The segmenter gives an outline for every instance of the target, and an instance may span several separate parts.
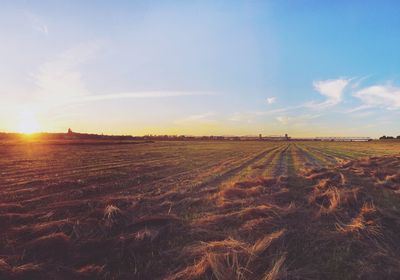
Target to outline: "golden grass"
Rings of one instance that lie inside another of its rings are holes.
[[[172,276],[166,279],[199,279],[211,277],[220,280],[236,279],[241,280],[250,279],[254,279],[252,268],[260,264],[265,264],[265,259],[261,257],[269,248],[273,242],[281,238],[284,234],[284,229],[265,236],[257,241],[252,245],[232,238],[225,239],[220,241],[204,242],[194,245],[186,249],[189,252],[195,256],[198,261]],[[282,260],[278,260],[278,263],[271,259],[271,265],[272,269],[267,273],[272,273],[268,279],[278,279],[272,277],[276,277],[279,272],[283,262]]]
[[[41,151],[34,147],[25,162],[21,158],[21,147],[15,147],[5,151],[11,160],[0,159],[0,166],[7,170],[0,182],[5,187],[0,190],[0,279],[161,279],[230,279],[234,280],[289,279],[397,279],[400,274],[400,243],[399,176],[400,158],[396,156],[371,157],[360,160],[350,160],[362,154],[368,154],[373,147],[383,152],[376,144],[344,145],[324,143],[259,143],[217,143],[156,143],[151,147],[100,146],[98,151],[89,146],[77,147],[45,147]],[[327,163],[337,156],[348,161],[320,168],[318,164],[325,155]],[[34,162],[35,158],[52,163],[53,167]],[[36,174],[41,181],[27,183]],[[48,158],[55,154],[61,156],[63,161]],[[390,150],[398,149],[391,143]],[[21,163],[12,167],[12,161]],[[55,172],[60,175],[56,181]],[[76,163],[81,160],[79,168]]]
[[[342,233],[347,233],[359,235],[364,234],[369,237],[382,237],[382,229],[380,224],[378,220],[374,214],[376,214],[377,210],[373,203],[364,203],[360,210],[360,212],[353,218],[351,220],[348,224],[344,224],[338,223],[336,225],[338,231]]]

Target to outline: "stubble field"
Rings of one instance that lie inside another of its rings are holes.
[[[44,143],[14,144],[0,144],[0,279],[274,279],[399,279],[400,273],[400,142],[267,142],[255,141],[247,142],[165,142],[106,145],[51,145]]]

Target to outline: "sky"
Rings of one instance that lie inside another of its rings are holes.
[[[400,135],[400,1],[308,1],[304,0],[246,1],[88,1],[69,0],[39,1],[0,0],[0,131],[13,132],[63,132],[70,128],[74,131],[97,133],[141,135],[152,134],[219,135],[290,135],[300,137],[327,136],[363,136]]]

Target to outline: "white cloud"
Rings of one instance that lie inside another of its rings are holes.
[[[88,42],[74,47],[66,51],[41,65],[37,73],[32,75],[35,84],[37,88],[34,94],[34,102],[44,110],[53,108],[69,104],[74,104],[95,101],[103,101],[119,99],[156,98],[208,95],[214,95],[214,92],[196,91],[174,91],[170,90],[154,91],[146,91],[120,92],[104,94],[93,94],[87,87],[84,78],[84,73],[82,66],[90,60],[94,58],[100,47],[99,42]]]
[[[282,124],[286,125],[287,123],[288,125],[289,121],[293,118],[286,116],[280,116],[276,117],[276,120]]]
[[[215,115],[215,113],[213,112],[206,112],[206,113],[194,115],[189,116],[182,119],[176,120],[175,123],[177,124],[191,122],[196,122],[209,121],[213,121],[213,120],[209,118]]]
[[[255,115],[253,112],[235,112],[235,113],[228,117],[229,122],[230,121],[237,122],[245,122],[249,123],[253,122]]]
[[[97,101],[104,100],[122,99],[137,98],[159,98],[172,97],[191,96],[210,95],[214,95],[214,92],[192,91],[141,91],[139,92],[127,92],[110,94],[100,95],[95,95],[87,96],[73,100],[76,102]]]
[[[266,99],[267,103],[267,104],[271,104],[275,103],[276,99],[276,97],[269,97]]]
[[[82,44],[68,50],[53,59],[48,61],[39,67],[38,73],[33,75],[34,81],[38,89],[36,94],[40,99],[45,99],[47,103],[61,103],[88,95],[89,93],[82,78],[83,77],[81,66],[92,58],[93,58],[99,47],[98,43],[94,42],[89,42],[91,43]]]
[[[300,104],[302,105],[290,106],[283,108],[279,108],[271,110],[265,111],[255,111],[241,112],[237,112],[231,115],[228,119],[228,120],[238,122],[245,122],[250,123],[261,117],[273,117],[279,114],[289,114],[293,111],[295,111],[298,109],[306,108],[305,104]]]
[[[43,25],[35,25],[32,27],[42,33],[47,34],[48,34],[48,28],[46,24],[41,24]]]
[[[372,107],[369,105],[362,105],[358,106],[354,108],[350,109],[346,111],[344,112],[348,114],[349,114],[365,110],[369,109]]]
[[[48,26],[39,16],[30,12],[25,12],[25,14],[30,21],[33,29],[47,35],[49,33]]]
[[[351,79],[334,79],[336,80],[331,80],[317,81],[313,82],[313,86],[315,90],[325,97],[326,97],[326,101],[320,103],[312,102],[308,103],[308,107],[317,109],[321,109],[333,106],[338,104],[342,102],[344,90],[349,83]]]
[[[343,100],[344,89],[348,86],[353,79],[335,79],[331,80],[316,81],[313,83],[314,89],[327,99],[322,102],[311,101],[291,106],[264,111],[237,112],[230,117],[229,120],[238,122],[243,121],[251,122],[262,117],[269,117],[284,125],[302,124],[312,119],[318,118],[320,114],[316,115],[314,110],[319,110],[340,104]],[[276,97],[267,97],[267,103],[271,104],[276,101]]]
[[[352,88],[353,90],[359,88],[362,83],[366,80],[372,76],[373,75],[368,75],[366,76],[360,77],[356,77],[351,80],[353,80],[350,86],[351,86],[351,90]]]
[[[213,116],[216,114],[213,112],[209,112],[205,113],[196,115],[193,115],[187,118],[189,120],[197,120],[206,119],[211,116]]]
[[[264,116],[273,115],[281,113],[284,113],[299,109],[303,108],[306,106],[303,104],[299,104],[301,105],[290,106],[282,108],[278,108],[273,110],[265,111],[258,111],[252,112],[254,115],[259,116]]]
[[[391,110],[400,108],[400,88],[390,85],[375,85],[360,90],[355,93],[354,92],[354,96],[359,98],[363,102],[364,106],[377,107],[382,107],[387,109],[391,109]]]
[[[316,118],[320,117],[320,114],[312,115],[314,114],[306,114],[302,115],[290,116],[285,115],[283,116],[279,116],[275,118],[278,122],[284,125],[303,125],[307,124],[307,122],[313,119],[318,119]]]

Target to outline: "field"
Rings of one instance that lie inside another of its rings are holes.
[[[0,143],[0,279],[222,279],[400,279],[400,142],[375,141],[362,143],[348,142],[270,142],[253,141],[239,142],[213,141],[195,142],[158,142],[150,143],[59,145],[44,143]]]

